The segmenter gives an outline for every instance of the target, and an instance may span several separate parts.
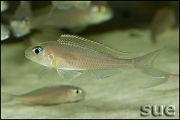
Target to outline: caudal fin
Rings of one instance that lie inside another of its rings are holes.
[[[1,103],[7,102],[13,100],[13,95],[6,93],[1,92]]]
[[[167,81],[169,79],[167,79],[169,75],[169,73],[158,69],[154,67],[153,66],[152,64],[157,55],[161,52],[164,48],[163,49],[157,50],[148,54],[147,54],[143,56],[138,57],[134,59],[134,65],[135,69],[137,69],[143,73],[152,77],[157,78],[162,78],[162,79],[160,83],[158,83],[158,85],[163,83]]]

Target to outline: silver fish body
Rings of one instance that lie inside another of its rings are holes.
[[[123,73],[122,68],[133,68],[137,69],[142,72],[153,77],[164,78],[168,76],[166,72],[159,70],[153,67],[152,64],[153,61],[157,55],[162,49],[150,53],[146,55],[131,59],[122,59],[121,57],[130,53],[126,52],[122,52],[105,45],[76,35],[61,35],[59,39],[56,41],[51,41],[38,44],[29,48],[25,51],[25,56],[29,59],[40,64],[49,68],[53,68],[57,69],[58,72],[61,77],[67,80],[71,80],[80,75],[84,71],[88,71],[96,78],[103,78]]]
[[[44,105],[47,104],[56,104],[72,102],[80,101],[80,100],[84,99],[85,95],[85,92],[80,88],[74,86],[62,85],[59,85],[55,86],[50,86],[41,88],[25,94],[21,95],[11,95],[6,93],[2,93],[3,96],[1,97],[4,97],[2,101],[1,99],[1,102],[6,102],[11,100],[20,101],[27,102],[25,103],[40,104]]]

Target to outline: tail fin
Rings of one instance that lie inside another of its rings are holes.
[[[162,78],[161,82],[159,83],[158,84],[158,85],[163,83],[167,81],[169,79],[167,79],[169,75],[170,74],[166,72],[158,69],[154,67],[153,66],[152,64],[157,55],[161,52],[164,48],[163,49],[157,50],[148,54],[147,54],[143,56],[138,57],[134,59],[134,65],[135,69],[137,69],[143,73],[152,77],[157,78]]]
[[[7,102],[13,100],[13,95],[6,93],[1,92],[1,103]]]

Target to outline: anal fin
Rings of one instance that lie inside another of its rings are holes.
[[[57,69],[58,74],[64,79],[70,81],[81,74],[83,74],[81,72],[72,70],[67,70]]]
[[[124,73],[126,71],[119,70],[118,68],[114,68],[112,69],[106,69],[94,70],[90,70],[92,76],[98,79],[102,78],[106,78],[112,76]]]

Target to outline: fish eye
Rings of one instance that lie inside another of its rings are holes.
[[[75,92],[77,94],[81,94],[82,91],[80,89],[76,89]]]
[[[36,55],[40,54],[43,50],[41,46],[37,46],[33,48],[32,51],[33,54]]]

